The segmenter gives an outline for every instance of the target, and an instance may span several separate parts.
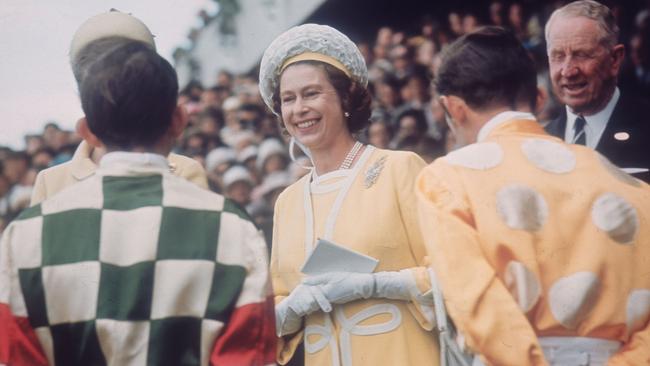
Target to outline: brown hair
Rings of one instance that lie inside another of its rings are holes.
[[[336,91],[341,101],[343,111],[349,113],[347,120],[347,126],[350,133],[354,134],[362,130],[368,126],[371,113],[371,104],[372,100],[368,90],[355,80],[351,79],[340,70],[328,64],[318,61],[307,60],[297,62],[291,65],[300,64],[307,64],[322,68],[325,72],[328,79]],[[287,131],[281,116],[280,87],[278,82],[272,98],[273,102],[273,110],[277,114],[283,132]]]

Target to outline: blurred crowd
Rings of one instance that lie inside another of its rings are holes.
[[[488,24],[509,27],[516,33],[538,66],[538,83],[542,93],[537,117],[543,123],[555,117],[562,106],[555,100],[550,86],[544,37],[544,25],[548,17],[562,2],[533,5],[514,2],[493,1],[480,12],[452,11],[445,18],[424,16],[414,31],[381,27],[372,41],[355,40],[366,60],[369,71],[369,88],[373,96],[373,108],[370,127],[361,132],[360,140],[381,148],[414,151],[429,162],[454,148],[455,142],[445,123],[444,113],[430,83],[440,62],[440,51],[458,36]],[[191,120],[174,151],[202,162],[208,176],[210,189],[223,194],[244,207],[264,231],[270,241],[274,202],[281,191],[306,173],[309,160],[296,148],[294,162],[290,158],[286,136],[276,118],[264,105],[259,95],[256,70],[244,75],[234,75],[221,70],[211,86],[192,81],[180,92],[179,103],[185,105]],[[28,206],[35,178],[40,170],[62,163],[71,158],[81,139],[75,132],[62,130],[54,121],[45,125],[42,134],[25,135],[25,150],[19,151],[0,146],[0,231],[24,208]],[[650,5],[635,9],[633,14],[626,14],[633,22],[624,21],[623,6],[608,4],[619,17],[621,37],[627,52],[625,64],[619,78],[619,88],[647,98],[650,94]]]

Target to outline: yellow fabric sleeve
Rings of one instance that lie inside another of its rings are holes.
[[[486,364],[506,366],[511,365],[547,365],[535,333],[530,324],[508,291],[482,253],[479,234],[476,230],[471,209],[462,191],[463,183],[453,168],[439,160],[423,171],[417,181],[418,209],[428,252],[439,280],[449,314],[466,339],[468,346],[479,353]]]
[[[280,276],[277,253],[278,253],[278,232],[280,232],[278,215],[282,212],[282,207],[283,197],[282,193],[277,200],[274,210],[274,219],[270,268],[272,279],[272,283],[275,296],[275,304],[277,304],[289,295],[290,290]],[[290,361],[294,354],[298,346],[303,340],[303,336],[304,328],[295,333],[278,338],[276,357],[278,364],[285,365]]]
[[[404,153],[404,161],[400,161],[396,166],[395,173],[397,200],[399,204],[400,216],[408,238],[411,253],[420,267],[409,268],[421,297],[430,291],[430,280],[428,274],[427,267],[429,264],[426,255],[426,250],[418,221],[417,208],[417,198],[414,189],[415,182],[418,176],[427,163],[414,153]],[[407,303],[407,308],[423,329],[432,330],[435,326],[435,319],[433,311],[433,307],[423,306],[416,297],[413,297],[411,302]]]

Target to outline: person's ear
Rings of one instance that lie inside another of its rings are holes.
[[[612,60],[611,71],[613,76],[617,76],[620,70],[623,60],[625,56],[625,46],[622,44],[618,44],[613,47],[611,54]]]
[[[76,126],[76,130],[77,134],[85,140],[91,147],[96,148],[101,148],[105,145],[101,141],[90,129],[88,125],[87,117],[82,117],[77,121]]]
[[[189,119],[186,109],[183,105],[177,105],[172,115],[171,123],[169,128],[169,132],[171,136],[175,139],[180,136],[183,132],[185,128],[188,123]]]
[[[445,107],[451,118],[456,124],[461,125],[466,124],[468,119],[467,117],[468,113],[468,107],[464,100],[458,97],[453,95],[443,97],[442,101],[445,105]]]

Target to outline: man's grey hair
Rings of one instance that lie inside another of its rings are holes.
[[[584,17],[595,21],[601,31],[601,36],[600,43],[606,47],[611,48],[618,44],[619,32],[619,28],[617,24],[616,19],[611,11],[607,6],[592,0],[580,0],[568,4],[554,11],[545,26],[545,37],[547,41],[547,47],[549,47],[548,43],[551,24],[561,18]]]

